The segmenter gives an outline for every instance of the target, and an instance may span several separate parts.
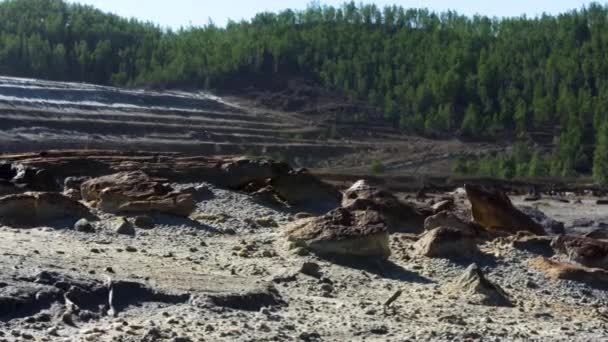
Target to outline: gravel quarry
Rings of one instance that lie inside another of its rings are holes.
[[[346,120],[339,113],[343,104],[339,102],[320,105],[313,110],[288,112],[274,109],[244,95],[220,95],[197,91],[169,91],[115,88],[81,83],[69,83],[7,77],[0,77],[0,152],[7,153],[42,151],[54,149],[104,149],[128,151],[179,152],[195,155],[244,155],[285,160],[294,166],[350,173],[367,173],[375,160],[383,160],[388,174],[403,172],[430,174],[449,172],[453,161],[462,155],[504,150],[505,146],[485,143],[466,143],[455,140],[438,141],[407,135],[380,120],[370,122],[364,125]]]

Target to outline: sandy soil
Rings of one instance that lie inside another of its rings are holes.
[[[100,214],[102,220],[95,223],[96,233],[84,233],[50,227],[22,230],[0,227],[0,283],[10,283],[41,271],[49,271],[90,279],[132,280],[158,290],[190,294],[190,301],[180,304],[149,302],[129,306],[116,315],[70,325],[57,318],[55,308],[23,317],[0,321],[0,341],[305,341],[522,340],[600,341],[608,338],[607,292],[571,282],[553,282],[528,267],[527,261],[535,255],[513,249],[510,245],[496,241],[480,246],[486,257],[460,262],[414,256],[411,238],[400,234],[391,235],[392,256],[388,262],[353,266],[343,265],[309,255],[303,256],[293,254],[286,249],[281,227],[293,219],[293,214],[256,204],[245,194],[219,189],[207,184],[216,197],[199,203],[199,222],[156,216],[157,226],[151,230],[138,230],[134,237],[117,235],[110,226],[112,215]],[[499,308],[471,304],[467,295],[450,293],[444,289],[473,262],[478,262],[490,280],[503,287],[516,305],[511,308]],[[568,227],[576,218],[591,218],[597,222],[607,222],[608,208],[590,204],[566,204],[544,200],[537,204],[548,215],[565,221]],[[232,308],[210,301],[214,295],[238,295],[265,291],[268,283],[278,291],[279,301],[268,307],[256,307],[249,311]],[[298,272],[306,261],[320,265],[320,277],[316,278]],[[280,227],[261,227],[250,220],[272,218]],[[389,308],[383,304],[399,289],[404,292]],[[51,314],[51,319],[40,319],[45,311]]]

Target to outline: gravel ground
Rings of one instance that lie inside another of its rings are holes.
[[[212,190],[214,198],[200,202],[196,221],[159,216],[153,218],[159,223],[151,230],[138,230],[134,237],[117,235],[109,224],[114,216],[100,213],[101,221],[94,223],[97,231],[90,234],[44,227],[28,230],[0,227],[0,276],[11,278],[46,270],[98,279],[110,278],[139,281],[153,288],[192,293],[191,302],[184,304],[149,303],[127,308],[116,316],[70,326],[53,319],[49,322],[37,321],[28,316],[0,323],[0,341],[294,341],[333,341],[482,340],[486,341],[525,340],[599,341],[608,339],[607,317],[602,314],[608,302],[606,292],[572,282],[553,282],[526,264],[534,255],[517,250],[497,240],[480,246],[486,256],[477,259],[454,262],[443,259],[432,259],[414,255],[411,238],[397,233],[391,237],[392,256],[388,263],[374,263],[357,267],[342,265],[310,255],[296,255],[287,250],[281,227],[293,219],[293,214],[256,204],[246,195],[203,184]],[[472,262],[478,262],[490,280],[500,285],[515,303],[514,307],[491,307],[472,304],[466,294],[451,294],[445,290]],[[284,304],[250,311],[232,309],[206,301],[210,294],[239,293],[259,289],[267,284],[275,286]],[[538,207],[549,215],[568,224],[577,218],[590,217],[601,221],[608,212],[586,201],[583,205],[543,201]],[[298,272],[306,261],[320,265],[320,277],[313,277]],[[272,218],[278,227],[263,227],[253,222],[261,218]],[[388,308],[383,304],[399,289],[404,293]]]

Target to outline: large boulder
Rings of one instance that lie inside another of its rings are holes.
[[[472,206],[472,214],[474,221],[490,231],[503,233],[514,234],[520,231],[528,231],[537,235],[546,235],[543,227],[513,205],[509,197],[499,191],[490,192],[473,185],[465,185],[465,190],[468,198]]]
[[[74,219],[74,222],[83,217],[87,218],[92,216],[87,207],[59,193],[24,193],[5,196],[0,198],[0,223],[6,225],[17,227],[34,227],[47,225],[55,221],[65,219]]]
[[[373,257],[383,259],[390,257],[389,236],[388,227],[381,215],[377,212],[369,210],[359,210],[353,211],[343,208],[339,208],[319,217],[307,218],[296,221],[287,226],[286,234],[292,248],[302,247],[320,255],[332,255],[352,257]]]
[[[488,280],[480,269],[476,264],[470,265],[456,281],[448,287],[448,291],[465,299],[474,304],[492,306],[504,306],[509,307],[514,306],[506,293],[500,286],[493,283]]]
[[[344,192],[342,202],[342,206],[351,210],[372,210],[380,213],[389,225],[391,232],[419,233],[423,231],[425,216],[417,208],[410,204],[401,201],[395,196],[386,190],[380,189],[369,184],[364,180],[360,180]]]
[[[431,230],[423,235],[414,246],[416,253],[423,256],[434,258],[471,258],[478,254],[479,251],[475,241],[475,237],[470,232],[451,227],[440,227]]]
[[[608,269],[608,242],[583,237],[559,236],[554,238],[551,244],[555,251],[560,253],[568,257],[570,261],[576,262],[584,266],[588,267]]]
[[[197,207],[192,194],[180,192],[140,171],[124,172],[92,179],[83,183],[81,187],[82,198],[93,206],[103,211],[111,213],[140,213],[157,212],[182,216],[189,216]]]
[[[451,227],[469,233],[469,235],[477,235],[478,233],[477,228],[473,223],[465,221],[453,213],[444,211],[435,215],[427,217],[424,222],[424,230],[429,231],[441,227]]]

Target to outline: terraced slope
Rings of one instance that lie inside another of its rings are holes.
[[[391,127],[381,123],[375,125],[340,122],[325,115],[287,113],[257,106],[237,97],[224,98],[201,92],[130,90],[83,84],[0,77],[0,152],[19,152],[55,149],[106,149],[185,152],[200,155],[223,154],[263,155],[286,159],[295,165],[349,172],[366,172],[374,159],[383,160],[389,172],[419,172],[423,170],[444,170],[452,159],[462,153],[477,152],[497,148],[489,145],[471,145],[456,141],[435,141],[402,135]]]

